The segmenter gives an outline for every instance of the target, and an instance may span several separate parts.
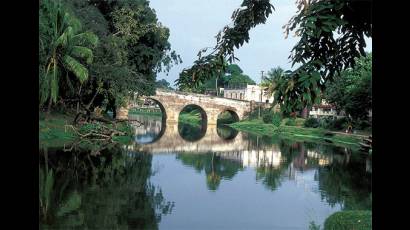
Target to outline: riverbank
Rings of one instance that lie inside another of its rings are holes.
[[[246,120],[230,124],[229,126],[238,130],[246,132],[253,133],[258,135],[275,136],[282,138],[295,140],[300,141],[310,141],[324,143],[330,143],[341,146],[347,147],[358,148],[363,136],[359,135],[349,134],[334,132],[318,128],[308,128],[293,126],[289,126],[282,124],[278,127],[272,124],[267,124],[260,120]]]
[[[158,117],[162,116],[162,112],[159,110],[148,109],[142,108],[138,108],[140,109],[133,109],[129,110],[129,114],[134,115],[139,115],[156,116],[160,116]]]
[[[74,119],[75,115],[67,113],[68,114],[60,113],[51,113],[48,117],[48,119],[45,119],[45,114],[40,114],[39,125],[39,140],[40,146],[49,147],[62,147],[65,145],[75,142],[79,137],[78,132],[89,132],[93,130],[97,130],[101,128],[100,122],[89,124],[77,126],[77,132],[70,128]],[[104,124],[105,127],[125,133],[125,135],[117,136],[113,136],[112,139],[113,141],[123,143],[127,143],[132,140],[132,131],[129,125],[125,122],[123,123],[119,123],[116,128],[111,124]]]

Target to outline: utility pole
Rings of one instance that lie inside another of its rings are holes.
[[[262,97],[262,90],[261,83],[262,85],[263,75],[264,71],[262,69],[261,74],[261,79],[260,84],[259,86],[261,90],[260,94],[260,98],[259,113],[259,119],[261,116],[261,111]]]
[[[218,98],[218,83],[217,85],[218,81],[218,74],[216,77],[215,88],[216,86],[216,95]],[[220,70],[218,71],[219,73],[220,75]]]

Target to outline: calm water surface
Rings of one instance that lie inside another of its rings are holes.
[[[274,139],[270,137],[259,137],[236,131],[228,127],[198,127],[179,124],[163,124],[160,117],[136,116],[145,123],[140,127],[135,126],[135,143],[127,146],[116,145],[73,149],[66,151],[60,149],[40,148],[40,201],[48,207],[40,210],[40,229],[47,229],[248,229],[309,229],[309,223],[313,221],[323,226],[324,220],[333,213],[340,210],[371,209],[371,160],[349,149],[339,147]]]

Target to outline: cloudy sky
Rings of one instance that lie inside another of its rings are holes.
[[[164,25],[170,29],[170,41],[172,48],[181,56],[183,63],[173,67],[167,76],[165,73],[159,73],[157,79],[165,79],[173,85],[182,69],[190,67],[193,63],[199,50],[206,47],[213,47],[216,42],[215,36],[223,27],[231,22],[231,13],[240,6],[242,0],[150,0],[150,6],[156,11],[159,21]],[[241,67],[245,74],[249,75],[256,82],[260,82],[261,73],[262,69],[265,73],[272,68],[279,66],[285,69],[291,69],[291,64],[288,58],[290,51],[299,39],[289,36],[286,40],[282,28],[296,12],[295,0],[277,0],[272,2],[275,8],[275,10],[268,19],[266,24],[260,25],[250,31],[250,42],[243,45],[240,49],[236,51],[236,55],[240,60],[237,64]],[[368,47],[365,50],[371,51],[371,39],[367,40]]]

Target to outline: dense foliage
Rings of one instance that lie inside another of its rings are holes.
[[[215,92],[220,88],[227,87],[246,87],[247,83],[251,85],[256,84],[254,80],[251,79],[248,75],[244,74],[243,70],[236,64],[227,64],[223,72],[219,72],[215,75],[211,76],[207,81],[206,79],[203,83],[199,83],[194,87],[183,85],[179,85],[179,90],[186,91],[198,93],[205,93],[210,91]]]
[[[169,71],[173,64],[181,63],[180,57],[172,50],[168,41],[170,31],[158,21],[154,10],[150,8],[147,0],[118,0],[99,1],[65,0],[61,2],[57,0],[41,0],[40,5],[40,50],[39,54],[40,58],[40,106],[48,101],[50,105],[57,102],[67,107],[72,107],[78,103],[89,110],[98,106],[115,112],[116,108],[124,105],[129,98],[135,93],[139,95],[149,95],[154,93],[156,73],[162,71]]]
[[[372,212],[370,211],[340,211],[342,212],[337,212],[328,217],[325,222],[324,226],[324,230],[348,230],[352,229],[363,230],[371,230],[372,228]]]
[[[316,128],[319,127],[320,123],[319,125],[319,122],[317,118],[307,118],[304,123],[304,127],[312,128]]]
[[[173,89],[170,84],[169,82],[164,79],[163,79],[156,81],[155,85],[156,87],[157,88],[166,89],[173,90]]]
[[[298,13],[284,27],[287,34],[292,31],[301,38],[292,50],[290,57],[293,64],[301,65],[295,70],[290,72],[279,86],[278,94],[274,96],[281,105],[283,111],[288,113],[300,110],[310,105],[317,103],[322,90],[326,87],[326,83],[343,70],[355,65],[355,58],[365,55],[364,48],[366,46],[364,38],[372,36],[371,0],[358,1],[352,0],[335,0],[331,1],[317,0],[308,1],[302,0],[297,0]],[[177,82],[178,85],[193,86],[205,81],[211,77],[212,73],[224,68],[223,61],[226,57],[231,63],[237,59],[234,54],[234,47],[238,48],[249,41],[249,30],[259,24],[263,24],[274,9],[269,0],[244,0],[239,9],[235,10],[232,16],[233,26],[227,26],[217,34],[217,43],[210,54],[203,56],[207,49],[201,50],[198,55],[198,59],[191,68],[183,70]]]
[[[341,74],[336,76],[334,81],[328,83],[325,92],[325,97],[328,102],[334,104],[338,110],[342,110],[354,120],[356,121],[361,120],[368,120],[369,111],[372,109],[372,55],[368,54],[367,56],[356,60],[356,67],[345,70]]]

